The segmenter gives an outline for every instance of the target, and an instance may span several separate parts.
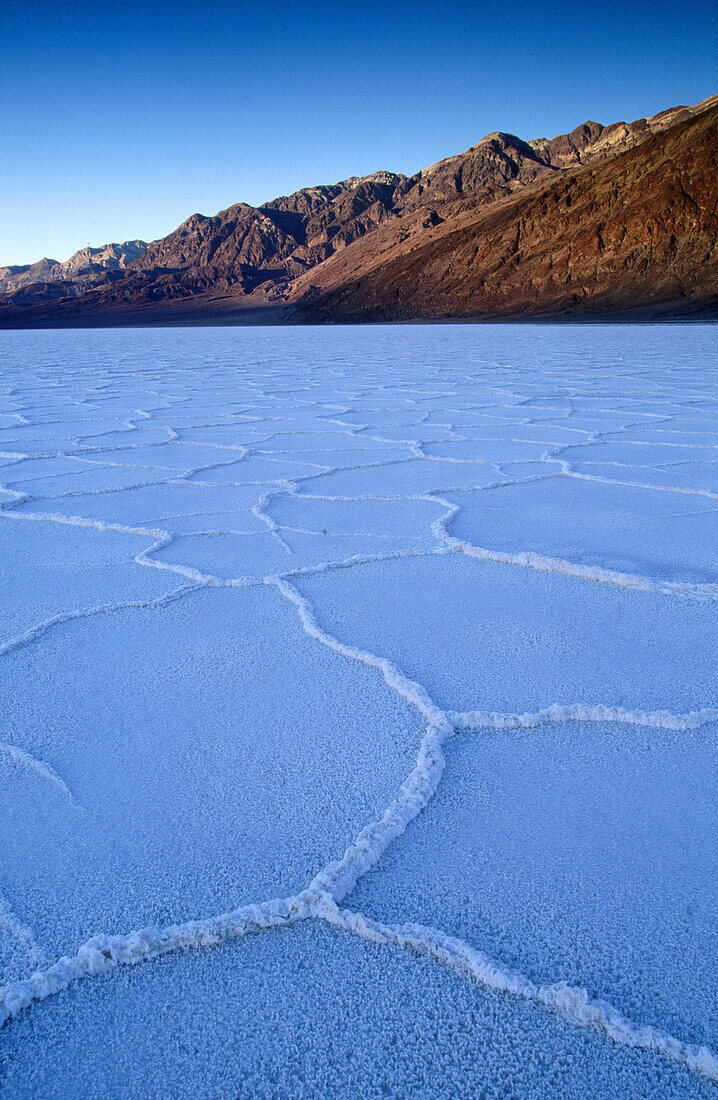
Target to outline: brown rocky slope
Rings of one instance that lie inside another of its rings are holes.
[[[341,282],[337,272],[311,304],[300,305],[306,319],[326,321],[458,317],[491,317],[599,315],[718,316],[718,106],[714,106],[596,167],[583,168],[511,201],[493,205],[458,228],[448,224],[433,230],[432,239],[371,265]]]
[[[240,203],[213,217],[194,215],[168,236],[117,260],[108,253],[101,266],[84,250],[53,272],[54,260],[23,269],[19,287],[0,286],[0,326],[282,320],[298,322],[457,317],[507,317],[631,313],[718,315],[716,268],[716,137],[718,97],[693,107],[681,107],[629,124],[585,123],[568,135],[525,142],[510,134],[492,133],[463,154],[445,159],[411,177],[382,172],[329,186],[308,188],[256,208]]]

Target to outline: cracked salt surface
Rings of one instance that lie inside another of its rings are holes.
[[[538,711],[553,704],[596,703],[646,711],[667,710],[677,713],[715,705],[718,694],[718,617],[715,604],[594,583],[555,572],[472,559],[460,553],[360,565],[345,575],[335,573],[299,579],[296,585],[316,606],[324,629],[350,643],[386,656],[426,688],[440,706],[450,711],[495,710],[506,712]]]
[[[52,763],[72,790],[81,812],[61,798],[39,799],[43,785],[26,783],[26,797],[19,805],[11,800],[17,777],[9,769],[3,778],[2,832],[8,843],[3,863],[16,892],[36,915],[35,936],[50,959],[67,953],[97,931],[170,923],[301,890],[319,866],[343,853],[345,841],[381,811],[409,769],[422,728],[413,713],[361,666],[345,670],[337,656],[307,640],[294,612],[275,590],[262,586],[241,592],[203,588],[155,609],[118,611],[60,625],[43,637],[43,683],[33,681],[37,650],[30,645],[6,657],[6,671],[16,686],[10,714],[24,750]],[[372,729],[372,763],[369,769],[365,730]]]
[[[162,959],[150,966],[123,968],[109,979],[79,984],[15,1021],[13,1049],[0,1047],[0,1077],[7,1100],[42,1096],[144,1098],[195,1100],[204,1096],[252,1100],[261,1095],[293,1100],[297,1097],[414,1097],[449,1098],[461,1096],[546,1098],[678,1096],[711,1100],[716,1086],[650,1054],[613,1047],[602,1036],[577,1028],[526,1003],[512,1003],[508,1012],[505,996],[477,987],[430,958],[336,934],[320,922],[305,922],[289,929],[268,930],[239,943]]]
[[[716,602],[715,566],[716,360],[712,328],[422,328],[8,334],[0,356],[0,528],[5,569],[0,641],[4,726],[0,743],[0,1024],[0,1081],[7,1096],[439,1095],[694,1096],[715,1095],[718,1004],[716,1000]]]
[[[440,926],[539,982],[563,980],[598,992],[632,1019],[644,1019],[703,1044],[714,1037],[718,973],[718,816],[714,780],[718,763],[718,723],[687,733],[610,723],[572,722],[524,731],[460,736],[446,748],[447,769],[437,795],[409,832],[382,858],[381,873],[365,877],[352,895],[352,904],[364,913],[387,923],[409,920]]]
[[[512,484],[486,493],[463,492],[443,495],[460,509],[448,528],[454,537],[492,549],[518,553],[528,551],[668,582],[711,583],[718,581],[718,500],[696,507],[696,502],[687,502],[684,494],[658,493],[645,489],[559,477],[535,483]]]

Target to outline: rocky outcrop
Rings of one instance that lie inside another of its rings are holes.
[[[35,264],[21,266],[0,268],[0,294],[12,292],[35,283],[86,282],[105,271],[122,270],[143,254],[147,247],[146,243],[140,240],[134,240],[120,244],[114,243],[94,248],[89,246],[74,253],[69,260],[61,263],[55,260],[44,258]]]
[[[44,257],[39,261],[32,264],[0,267],[0,293],[10,293],[28,284],[48,281],[51,271],[58,266],[58,261]]]

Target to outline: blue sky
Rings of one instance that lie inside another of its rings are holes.
[[[431,3],[390,0],[368,3],[315,0],[251,3],[143,0],[94,1],[3,0],[0,10],[3,86],[0,122],[0,264],[29,262],[46,255],[62,260],[85,244],[164,235],[195,211],[211,214],[239,200],[256,204],[304,186],[385,168],[409,173],[470,146],[491,130],[502,129],[528,138],[565,132],[589,117],[605,123],[650,114],[680,102],[691,103],[718,92],[718,0],[687,2],[560,3],[550,0]]]

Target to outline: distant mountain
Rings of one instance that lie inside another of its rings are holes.
[[[718,96],[692,107],[678,107],[632,123],[585,123],[570,134],[527,142],[511,134],[492,132],[465,153],[445,159],[411,177],[385,172],[305,189],[255,208],[240,202],[211,218],[195,214],[168,236],[145,246],[142,241],[79,252],[62,266],[48,259],[24,269],[0,269],[0,325],[263,320],[331,321],[423,318],[603,315],[718,315]]]
[[[72,280],[79,281],[86,280],[103,271],[124,269],[147,249],[147,244],[139,239],[120,244],[114,243],[94,248],[89,246],[78,251],[65,262],[45,258],[33,264],[29,265],[0,268],[0,293],[8,293],[33,283],[44,282],[60,282]]]
[[[58,261],[45,257],[32,264],[0,267],[0,293],[11,293],[22,286],[49,281],[50,272],[58,266]]]

